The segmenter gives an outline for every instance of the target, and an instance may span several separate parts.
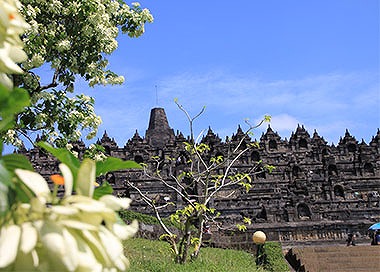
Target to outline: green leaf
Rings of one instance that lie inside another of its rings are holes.
[[[136,163],[135,161],[131,161],[129,160],[125,161],[121,159],[112,157],[107,157],[105,160],[96,162],[96,176],[104,175],[108,172],[116,171],[120,170],[129,169],[135,168],[133,169],[140,169],[142,168],[140,164]]]
[[[276,167],[272,165],[264,165],[264,168],[270,173],[274,172],[273,171],[274,169],[275,171]]]
[[[191,245],[199,245],[200,243],[200,239],[197,237],[192,237],[190,241]]]
[[[249,181],[247,182],[252,182],[252,181],[251,177],[247,174],[245,174],[245,178]]]
[[[79,167],[80,167],[80,163],[79,159],[74,156],[70,151],[64,148],[55,148],[49,144],[45,142],[38,142],[37,145],[38,146],[44,149],[50,153],[55,157],[61,162],[67,165],[70,169],[73,175],[74,181],[74,182],[75,183]],[[75,188],[75,184],[74,184],[74,188]]]
[[[12,116],[3,116],[5,115],[1,116],[2,119],[0,121],[0,131],[4,131],[11,128],[13,126],[14,122],[14,118],[13,114]]]
[[[10,207],[8,197],[9,187],[4,184],[4,183],[0,181],[0,218],[2,218],[4,214],[6,214]],[[1,175],[1,172],[0,174]],[[0,178],[1,180],[1,177]]]
[[[23,203],[27,203],[31,201],[30,200],[34,195],[34,194],[29,187],[26,186],[22,183],[17,184],[14,189],[15,194],[12,196],[14,200],[15,198]],[[12,204],[15,201],[11,201]],[[11,190],[10,192],[12,192]]]
[[[271,120],[271,116],[267,115],[264,115],[264,121],[266,122],[270,122]]]
[[[17,186],[12,182],[12,178],[11,174],[7,169],[4,161],[1,158],[0,163],[0,178],[1,196],[2,200],[0,200],[0,204],[2,203],[6,203],[6,200],[8,206],[16,201],[16,199],[22,202],[27,202],[31,199],[30,198],[27,193],[31,194],[31,192],[29,188],[22,184]],[[4,211],[8,208],[4,207],[0,207],[1,212],[6,212]],[[6,195],[5,197],[5,193],[7,193]],[[8,189],[11,188],[11,190]]]
[[[4,184],[4,185],[13,187],[13,184],[11,180],[11,176],[7,169],[5,164],[3,160],[0,160],[0,183]]]
[[[241,231],[245,232],[247,229],[246,225],[242,224],[238,224],[236,225],[239,231]]]
[[[243,222],[249,225],[253,224],[252,223],[251,219],[247,217],[244,217]]]
[[[23,108],[30,105],[30,99],[28,91],[24,89],[20,88],[14,88],[12,92],[10,92],[10,100],[12,103],[12,107],[18,111],[18,112],[22,110],[23,110]]]
[[[9,90],[0,84],[0,131],[5,130],[11,128],[14,123],[15,115],[23,110],[26,106],[30,105],[30,100],[28,92],[26,90],[19,88],[14,88],[13,90]]]
[[[28,159],[24,155],[20,154],[7,154],[9,155],[4,155],[2,158],[4,162],[5,166],[8,170],[9,171],[13,172],[16,169],[23,169],[27,170],[34,171],[34,169],[32,165]]]
[[[113,190],[112,186],[106,181],[105,182],[94,190],[93,198],[97,200],[104,195],[108,194],[112,194]]]

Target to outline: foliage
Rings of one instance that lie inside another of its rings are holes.
[[[124,254],[121,242],[134,234],[137,230],[137,220],[128,226],[118,217],[116,211],[130,207],[130,199],[113,197],[105,190],[97,193],[97,199],[94,198],[94,191],[96,175],[96,163],[89,159],[85,159],[78,166],[66,157],[60,157],[62,161],[72,163],[70,168],[67,164],[61,163],[59,167],[63,177],[56,175],[50,176],[55,185],[52,193],[49,188],[48,183],[38,173],[34,172],[29,164],[12,154],[0,158],[0,174],[2,186],[8,190],[8,209],[2,209],[3,215],[0,219],[0,269],[11,270],[23,270],[27,269],[71,271],[84,269],[93,270],[114,269],[125,270],[129,263]],[[64,185],[65,191],[63,196],[57,195],[59,185]]]
[[[8,43],[6,49],[13,54],[8,54],[13,61],[6,63],[21,63],[19,68],[16,64],[12,65],[18,72],[25,71],[25,73],[12,77],[16,86],[22,87],[28,91],[31,98],[31,105],[18,116],[15,127],[2,135],[6,142],[15,145],[21,146],[20,136],[28,137],[30,132],[37,131],[42,134],[40,139],[50,142],[62,147],[69,141],[79,140],[84,129],[88,138],[94,137],[101,122],[100,117],[96,115],[94,108],[94,99],[84,94],[73,95],[75,80],[80,77],[87,81],[90,86],[112,84],[121,84],[125,79],[109,69],[107,55],[111,54],[118,46],[116,38],[121,31],[131,37],[140,37],[145,31],[144,25],[154,20],[148,9],[142,9],[138,3],[134,3],[130,6],[121,1],[113,0],[83,0],[79,1],[51,0],[46,1],[34,0],[21,0],[21,2],[7,0],[1,2],[3,6],[9,6],[3,3],[17,3],[30,27],[26,24],[19,23],[17,30],[12,32],[14,40],[18,42]],[[51,75],[41,74],[40,66],[50,66]],[[22,36],[25,53],[21,54],[19,35],[27,28],[26,32]],[[16,13],[11,22],[22,22],[22,17]],[[15,73],[7,69],[6,74]],[[12,81],[6,75],[8,84]],[[10,43],[13,50],[8,50]],[[5,78],[1,73],[0,78]]]
[[[278,272],[284,271],[289,271],[289,268],[286,261],[283,256],[281,244],[277,242],[266,242],[264,245],[264,252],[266,256],[265,270],[269,271]]]
[[[149,225],[160,225],[159,221],[156,217],[137,212],[130,210],[123,210],[119,212],[120,217],[126,222],[131,222],[136,219],[139,223],[143,223]],[[179,229],[181,226],[172,222],[170,219],[166,218],[162,218],[162,219],[166,226],[175,228]]]
[[[105,148],[102,146],[98,144],[90,144],[88,148],[86,150],[84,154],[84,157],[90,158],[96,161],[101,161],[107,158],[107,157],[105,154]],[[69,150],[70,149],[72,148],[72,144],[69,148],[66,146]],[[74,151],[70,150],[72,151],[70,152],[76,152]]]
[[[124,210],[119,212],[121,219],[122,219],[127,222],[129,222],[133,220],[137,220],[138,222],[150,225],[158,225],[159,223],[158,219],[155,217],[140,213],[129,210]]]
[[[261,270],[256,270],[255,265],[254,257],[249,253],[242,251],[213,248],[204,248],[198,258],[192,262],[180,265],[173,262],[174,256],[169,254],[170,247],[167,243],[159,241],[153,241],[144,239],[134,238],[128,240],[124,243],[127,256],[131,258],[130,269],[132,271],[172,272],[181,271],[200,271],[225,272],[234,271],[238,272],[253,271],[263,271]]]
[[[129,261],[125,258],[121,241],[126,239],[137,231],[137,220],[128,226],[119,217],[117,211],[128,208],[130,200],[125,198],[117,198],[111,195],[112,187],[106,183],[94,189],[96,177],[106,172],[135,167],[140,167],[137,163],[113,158],[96,162],[87,158],[81,163],[68,149],[55,148],[48,144],[42,142],[38,145],[53,154],[62,162],[59,167],[63,176],[53,175],[50,179],[55,183],[52,193],[45,179],[34,171],[32,166],[25,156],[17,154],[0,155],[0,247],[0,269],[22,271],[26,269],[72,271],[78,269],[93,270],[114,269],[125,270]],[[63,196],[57,196],[58,188],[64,184],[65,191]]]
[[[213,199],[225,190],[240,188],[248,192],[252,187],[252,177],[259,171],[265,171],[265,166],[260,162],[251,167],[244,170],[239,170],[235,167],[241,156],[256,146],[247,140],[249,132],[258,126],[250,126],[248,130],[238,142],[230,140],[226,144],[230,147],[225,157],[214,155],[208,145],[197,140],[192,133],[188,142],[184,142],[184,150],[180,158],[163,158],[156,156],[152,158],[152,163],[145,165],[145,175],[150,179],[161,183],[171,194],[175,194],[183,200],[183,204],[171,202],[169,198],[163,203],[157,203],[154,197],[141,191],[137,184],[127,181],[130,186],[137,191],[148,206],[152,208],[165,233],[162,238],[169,242],[176,257],[176,262],[184,264],[190,259],[196,259],[201,249],[204,234],[211,224],[221,228],[220,223],[216,220],[219,214],[213,206]],[[161,216],[161,211],[169,207],[176,210],[170,217],[171,222],[179,225],[180,235],[175,234],[169,229]],[[186,114],[192,132],[193,121],[204,112],[205,107],[194,117],[190,116],[184,108],[176,101],[177,106]],[[242,224],[237,225],[240,231],[245,231],[251,222],[250,218],[244,218]],[[162,173],[175,173],[173,168],[180,160],[182,164],[181,170],[175,175]],[[164,166],[168,167],[167,171],[161,171]],[[272,167],[267,166],[268,171]]]
[[[12,0],[5,0],[0,2],[0,84],[9,89],[13,89],[13,83],[9,75],[10,74],[19,74],[23,72],[21,68],[15,63],[24,61],[28,58],[22,49],[24,45],[21,41],[19,36],[25,32],[30,26],[25,21],[18,11],[19,7],[19,2]]]
[[[22,49],[23,45],[19,37],[29,26],[18,12],[18,6],[16,1],[0,1],[0,137],[2,131],[5,132],[14,125],[14,115],[22,111],[24,107],[29,105],[29,97],[27,91],[17,88],[13,88],[13,83],[9,75],[10,73],[19,74],[23,72],[22,70],[15,62],[25,61],[27,57],[25,53]]]
[[[96,176],[100,176],[110,172],[130,168],[142,168],[138,163],[129,160],[125,161],[118,158],[111,157],[107,157],[104,160],[96,161]],[[73,153],[65,148],[55,148],[49,144],[45,142],[39,142],[37,145],[44,149],[53,155],[59,160],[63,163],[67,164],[70,169],[73,173],[75,178],[80,165],[79,159],[73,155]]]
[[[23,89],[17,88],[9,89],[4,86],[0,84],[0,131],[5,131],[10,128],[14,125],[14,117],[15,113],[21,112],[24,108],[30,104],[28,92]]]
[[[24,271],[28,270],[45,271],[88,271],[125,270],[129,264],[123,250],[122,242],[137,231],[137,220],[127,226],[119,217],[117,211],[128,208],[131,199],[117,198],[109,194],[112,187],[107,183],[95,189],[96,176],[105,172],[140,166],[133,162],[109,158],[96,162],[86,157],[81,163],[68,149],[57,149],[46,143],[39,143],[40,147],[44,148],[54,155],[62,162],[59,166],[62,175],[56,174],[50,177],[54,184],[52,192],[44,178],[34,170],[27,158],[19,154],[2,155],[3,136],[10,133],[9,128],[15,127],[15,117],[25,106],[29,105],[29,97],[27,91],[12,87],[8,73],[19,73],[15,62],[24,60],[18,36],[25,23],[17,12],[17,1],[8,0],[0,2],[0,131],[0,269],[7,271]],[[58,186],[64,186],[64,195],[58,195]]]

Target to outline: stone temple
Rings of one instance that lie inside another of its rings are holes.
[[[243,217],[250,217],[254,223],[248,227],[248,233],[258,229],[265,231],[269,239],[289,243],[313,241],[344,241],[347,233],[352,232],[365,239],[369,225],[380,220],[380,129],[368,144],[363,141],[359,142],[347,130],[337,145],[329,145],[316,131],[312,135],[302,126],[298,126],[288,140],[282,138],[269,126],[259,139],[259,147],[246,154],[240,159],[237,167],[243,171],[259,160],[274,166],[275,170],[271,173],[265,172],[253,176],[253,188],[247,193],[243,190],[233,190],[227,191],[212,203],[221,214],[221,219],[227,226],[241,222]],[[181,158],[184,149],[183,142],[187,140],[180,132],[175,133],[169,125],[164,109],[155,107],[151,112],[149,126],[143,138],[136,132],[122,148],[106,133],[96,142],[105,148],[107,155],[148,164],[152,163],[152,156],[158,156],[164,161],[166,157]],[[143,192],[155,197],[158,203],[164,203],[167,198],[180,205],[182,200],[156,181],[148,179],[140,170],[128,170],[108,173],[106,178],[112,185],[117,195],[130,197],[133,201],[131,209],[142,213],[153,214],[140,198],[137,192],[127,186],[127,179],[139,185]],[[58,161],[38,149],[22,150],[30,159],[38,172],[47,177],[54,172],[58,172]],[[227,150],[226,144],[210,129],[201,141],[211,146],[211,156],[224,155]],[[82,156],[86,148],[83,142],[73,143],[75,150]],[[238,142],[244,134],[239,126],[236,133],[231,136],[232,141]],[[167,167],[171,163],[176,164],[174,169],[181,170],[180,160],[165,162]],[[169,170],[164,166],[161,172],[169,178]],[[238,239],[250,239],[248,234]]]

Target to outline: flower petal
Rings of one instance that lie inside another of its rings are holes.
[[[62,227],[51,221],[45,221],[40,231],[41,240],[43,247],[46,251],[47,257],[49,261],[50,268],[59,271],[74,271],[78,264],[78,255],[74,256],[69,252],[76,249],[75,240],[74,238],[70,238]],[[67,238],[71,241],[66,241]]]
[[[102,265],[98,262],[93,253],[91,249],[87,243],[84,239],[82,234],[81,231],[76,230],[74,231],[70,231],[70,232],[75,238],[77,242],[78,248],[78,257],[79,261],[77,269],[77,271],[86,272],[101,272],[102,270]]]
[[[73,186],[73,176],[71,171],[69,167],[65,164],[61,163],[60,165],[59,163],[59,168],[64,178],[65,182],[64,184],[65,188],[65,196],[68,196],[72,194]]]
[[[25,185],[32,190],[39,199],[45,199],[44,203],[50,196],[50,190],[44,178],[39,174],[35,172],[27,170],[21,169],[16,169],[15,172],[16,174]]]
[[[133,236],[137,233],[138,229],[138,224],[137,220],[133,220],[131,224],[129,225],[127,225],[123,222],[115,222],[117,223],[113,224],[112,229],[114,233],[119,239],[124,240],[125,240]]]
[[[99,235],[101,242],[104,246],[105,250],[112,261],[113,262],[117,260],[123,253],[123,247],[120,240],[111,232],[106,228],[103,226],[100,227]]]
[[[68,216],[76,214],[79,212],[78,209],[75,208],[70,206],[54,205],[51,207],[51,211],[56,214],[60,215],[64,215]]]
[[[20,48],[15,46],[13,46],[9,48],[9,55],[12,60],[17,63],[20,63],[24,61],[28,58],[26,53]],[[19,66],[19,70],[22,72],[23,72],[21,68]]]
[[[63,260],[66,265],[66,267],[75,267],[74,269],[78,266],[79,262],[79,259],[78,252],[79,254],[77,242],[76,240],[67,229],[63,228],[62,231],[63,236],[65,244],[66,252],[65,257]],[[73,271],[75,270],[71,270],[69,271]]]
[[[108,212],[113,212],[111,209],[107,208],[105,204],[101,202],[97,201],[95,201],[91,203],[73,203],[72,206],[73,207],[77,208],[82,211],[87,212],[93,213]]]
[[[117,211],[121,209],[127,209],[132,201],[131,199],[127,198],[119,198],[108,194],[103,196],[98,200],[105,203],[107,207],[111,208],[112,210]]]
[[[21,231],[22,229],[21,235],[21,239],[20,250],[25,254],[27,254],[31,252],[35,247],[37,243],[37,231],[30,222],[26,222],[21,225]]]
[[[127,258],[122,254],[118,259],[114,262],[117,268],[121,271],[125,271],[129,266],[129,262]]]
[[[81,195],[91,197],[93,196],[94,188],[94,183],[96,179],[96,165],[94,161],[89,159],[84,159],[78,171],[76,183],[76,190],[79,195]]]
[[[87,244],[91,249],[93,253],[97,260],[105,266],[107,267],[111,265],[111,262],[102,242],[99,239],[98,235],[92,232],[85,230],[83,232],[82,230],[83,237],[86,241]]]
[[[3,73],[0,72],[0,83],[6,87],[6,88],[11,89],[13,88],[13,82],[7,74]]]
[[[66,227],[75,229],[82,230],[97,231],[98,229],[96,226],[79,221],[75,220],[59,220],[60,224]]]
[[[21,229],[19,226],[15,225],[9,225],[2,228],[1,227],[0,238],[0,268],[6,267],[7,266],[11,264],[16,258],[20,239],[21,233]]]

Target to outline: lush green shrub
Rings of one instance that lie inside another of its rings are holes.
[[[153,216],[148,215],[141,213],[136,212],[129,210],[124,210],[119,212],[120,217],[126,222],[131,222],[136,219],[139,223],[143,223],[149,225],[159,225],[159,222],[157,218]],[[161,219],[163,220],[166,226],[175,228],[180,229],[180,224],[173,223],[170,219],[166,218]]]
[[[282,250],[280,243],[276,242],[266,242],[264,245],[264,251],[266,256],[266,260],[265,269],[268,271],[278,272],[283,271],[289,271],[289,268],[287,264],[283,255]]]
[[[155,217],[140,213],[129,210],[123,210],[119,212],[120,217],[125,221],[128,222],[130,222],[136,219],[138,222],[150,225],[158,225],[159,223],[158,219]]]

